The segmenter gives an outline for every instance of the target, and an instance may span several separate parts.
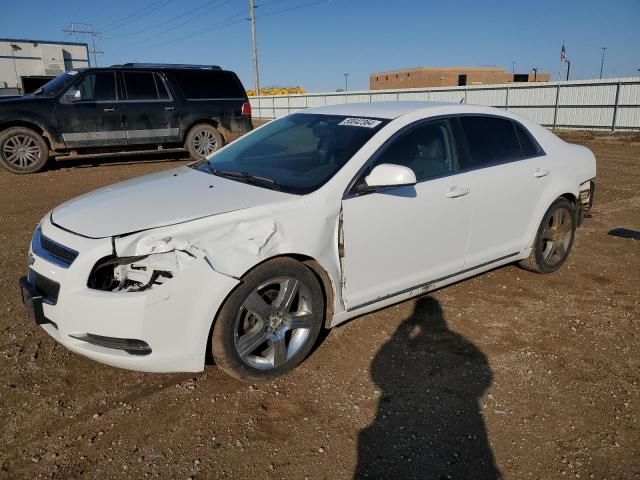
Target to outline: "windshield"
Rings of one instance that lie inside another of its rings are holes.
[[[288,116],[270,123],[253,133],[241,138],[208,159],[192,165],[193,168],[238,181],[252,183],[267,188],[278,189],[289,193],[302,194],[310,193],[325,184],[370,139],[389,121],[378,119],[301,113]]]
[[[75,76],[78,72],[73,70],[64,73],[58,76],[45,84],[34,92],[35,95],[42,96],[53,96],[59,93],[69,85],[72,81]]]

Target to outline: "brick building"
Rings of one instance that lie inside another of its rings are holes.
[[[418,67],[414,68],[374,73],[370,74],[370,90],[431,87],[510,83],[515,82],[546,82],[550,80],[550,75],[546,73],[537,73],[533,71],[523,74],[511,73],[496,67]]]

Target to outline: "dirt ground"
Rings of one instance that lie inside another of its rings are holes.
[[[67,199],[109,183],[182,164],[184,159],[139,158],[131,162],[111,161],[65,162],[55,170],[25,177],[0,172],[0,409],[0,478],[185,478],[346,479],[350,478],[521,479],[591,478],[602,479],[640,479],[640,241],[607,235],[616,226],[640,231],[640,135],[573,134],[564,136],[593,149],[599,161],[594,214],[578,232],[571,257],[561,271],[544,277],[510,266],[359,318],[331,331],[298,369],[278,381],[252,385],[236,382],[211,365],[201,374],[143,374],[104,366],[67,351],[25,316],[17,286],[18,278],[26,272],[27,245],[37,222],[47,211]]]

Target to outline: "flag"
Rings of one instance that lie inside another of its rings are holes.
[[[567,61],[567,57],[565,47],[563,43],[560,56],[561,61],[565,62]]]

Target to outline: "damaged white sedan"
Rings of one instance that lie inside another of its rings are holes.
[[[529,269],[548,274],[563,265],[573,244],[576,229],[592,205],[596,161],[589,149],[566,143],[539,125],[504,111],[468,105],[407,102],[342,105],[307,110],[273,121],[222,149],[203,161],[122,182],[73,199],[54,209],[38,225],[30,246],[28,275],[20,280],[23,300],[32,316],[51,336],[71,350],[101,362],[120,367],[153,372],[202,371],[209,351],[218,365],[236,378],[250,380],[274,378],[297,366],[310,351],[321,329],[517,260]]]

